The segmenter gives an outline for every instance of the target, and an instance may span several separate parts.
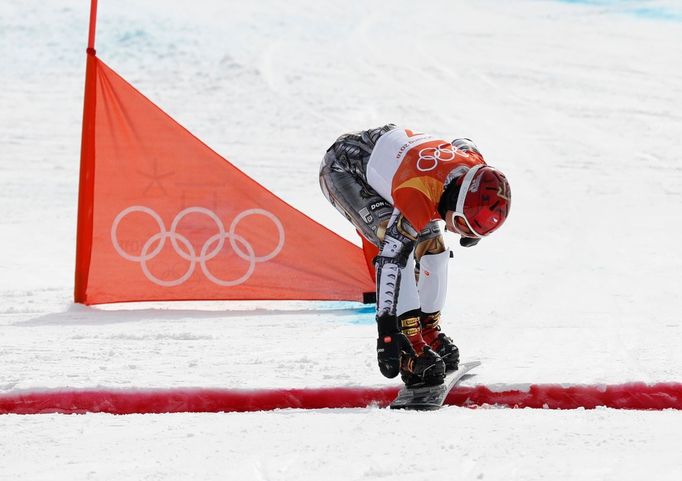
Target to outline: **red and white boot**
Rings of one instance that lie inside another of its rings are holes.
[[[407,387],[429,386],[442,384],[445,377],[446,370],[446,366],[441,356],[430,347],[422,336],[420,319],[418,310],[405,313],[399,317],[401,331],[408,339],[413,348],[416,355],[412,356],[403,356],[401,364],[401,378]]]
[[[426,314],[422,313],[420,317],[421,335],[425,343],[442,358],[448,372],[458,369],[460,357],[458,348],[450,337],[441,332],[440,320],[441,312]]]

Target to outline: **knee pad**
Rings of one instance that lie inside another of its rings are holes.
[[[449,248],[439,254],[431,254],[422,256],[420,262],[420,271],[419,280],[417,284],[419,299],[422,311],[426,313],[433,313],[442,310],[444,305],[447,292],[447,283],[448,265],[450,254]]]

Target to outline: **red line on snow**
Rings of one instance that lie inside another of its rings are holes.
[[[451,392],[445,402],[450,405],[477,407],[485,405],[494,405],[512,408],[579,409],[593,409],[600,406],[618,409],[647,410],[682,409],[682,383],[659,383],[650,385],[643,383],[629,383],[627,384],[594,386],[586,385],[567,386],[557,385],[532,385],[523,390],[492,390],[485,386],[459,387]]]
[[[0,395],[0,414],[30,414],[53,413],[77,414],[88,413],[131,414],[194,412],[247,412],[289,408],[308,409],[335,408],[358,408],[374,405],[380,407],[386,407],[397,394],[397,387],[384,388],[335,388],[249,391],[217,389],[97,390],[52,390],[37,392],[8,393]],[[649,385],[640,382],[620,385],[588,386],[535,385],[523,390],[498,387],[494,390],[485,386],[459,387],[452,391],[445,402],[449,405],[469,407],[494,406],[517,408],[574,409],[580,408],[591,409],[600,406],[621,409],[654,410],[669,409],[682,409],[682,383],[662,383]]]
[[[133,414],[192,412],[247,412],[290,408],[309,409],[336,408],[353,408],[366,407],[374,404],[382,406],[388,405],[397,393],[398,388],[326,388],[324,389],[260,390],[255,391],[216,389],[199,389],[109,390],[54,390],[0,395],[0,414],[16,413],[20,414],[62,413],[75,414],[88,413]]]

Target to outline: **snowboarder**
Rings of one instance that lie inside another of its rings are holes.
[[[446,246],[438,221],[444,219],[446,230],[460,235],[460,246],[471,247],[500,227],[509,213],[511,198],[509,183],[501,172],[487,165],[474,143],[464,137],[451,142],[389,124],[379,128],[345,134],[338,138],[327,151],[321,164],[320,185],[325,196],[356,228],[364,237],[379,249],[375,261],[377,291],[377,358],[381,373],[390,379],[400,374],[406,386],[437,385],[443,382],[446,371],[458,369],[459,349],[441,330],[440,317],[447,290],[447,269],[450,251]]]

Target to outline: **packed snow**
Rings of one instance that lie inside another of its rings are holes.
[[[392,122],[449,138],[463,136],[474,139],[490,164],[502,169],[511,181],[514,201],[508,224],[473,249],[462,249],[450,238],[454,253],[443,329],[459,344],[464,359],[484,362],[467,385],[572,384],[682,382],[681,274],[682,270],[682,4],[675,0],[565,1],[538,0],[317,2],[307,0],[242,2],[210,0],[100,0],[96,51],[100,58],[211,147],[295,207],[357,244],[355,230],[324,200],[317,183],[318,165],[325,150],[339,134]],[[82,100],[89,1],[3,0],[0,11],[0,394],[58,388],[146,389],[183,387],[252,389],[398,385],[378,373],[374,349],[376,333],[371,310],[355,303],[273,302],[150,303],[86,307],[72,304]],[[680,411],[548,410],[446,407],[430,414],[372,408],[218,414],[0,416],[0,480],[70,479],[334,480],[517,479],[528,480],[643,479],[679,480],[682,475],[679,443]]]

